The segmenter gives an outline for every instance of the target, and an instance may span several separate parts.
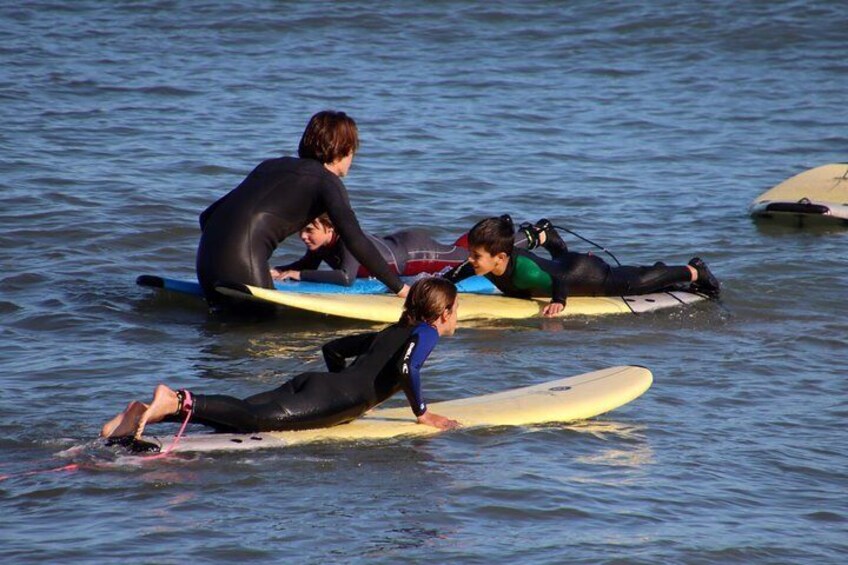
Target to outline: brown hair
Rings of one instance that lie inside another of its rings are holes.
[[[514,246],[514,226],[510,215],[501,215],[503,216],[484,219],[479,222],[469,231],[468,238],[468,242],[469,248],[476,247],[480,247],[491,255],[496,255],[502,252],[508,255],[512,253]]]
[[[343,112],[326,110],[312,116],[304,131],[298,147],[298,153],[301,158],[315,159],[324,164],[334,162],[356,151],[359,146],[358,130],[355,121]]]
[[[431,277],[414,282],[405,300],[403,312],[398,323],[403,326],[411,326],[419,322],[432,323],[447,309],[451,308],[456,300],[457,292],[455,285],[448,280],[436,277]]]
[[[319,224],[327,229],[335,229],[333,223],[330,219],[328,213],[324,213],[314,218],[311,222]]]

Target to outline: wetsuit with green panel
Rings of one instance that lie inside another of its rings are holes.
[[[617,296],[645,294],[662,290],[672,286],[691,282],[691,272],[686,266],[670,267],[660,263],[648,267],[634,266],[612,267],[596,255],[570,252],[560,238],[555,241],[548,241],[543,245],[551,255],[551,259],[545,259],[523,249],[515,248],[510,255],[506,271],[501,275],[490,274],[484,275],[507,296],[523,298],[538,297],[549,297],[552,302],[564,304],[568,296]],[[467,262],[444,274],[445,278],[455,283],[475,275],[472,265]]]

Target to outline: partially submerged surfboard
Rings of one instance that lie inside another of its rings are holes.
[[[619,366],[527,387],[451,401],[433,403],[428,406],[432,412],[458,421],[466,428],[478,427],[515,426],[574,422],[598,416],[628,403],[639,397],[651,386],[653,378],[649,369],[637,366]],[[195,452],[249,450],[286,447],[321,442],[375,441],[401,437],[436,435],[442,431],[434,427],[417,424],[410,408],[406,406],[401,408],[376,409],[350,423],[312,430],[242,434],[199,433],[185,436],[173,447],[172,452]],[[147,436],[142,439],[164,449],[172,442],[172,438]]]
[[[830,164],[811,169],[790,178],[757,197],[749,207],[749,211],[752,217],[789,221],[803,225],[804,221],[836,222],[848,224],[848,164]]]
[[[277,290],[295,293],[350,295],[384,294],[389,293],[388,288],[377,279],[369,278],[362,278],[355,281],[353,285],[347,286],[305,281],[284,281],[274,282]],[[194,296],[203,297],[203,290],[197,281],[181,280],[151,275],[142,275],[136,278],[136,283],[141,286]],[[459,283],[458,288],[460,292],[490,294],[498,292],[495,286],[487,279],[481,276],[474,276]],[[414,277],[400,277],[408,283],[414,282]]]
[[[366,321],[390,323],[398,320],[402,311],[403,299],[390,295],[346,296],[297,293],[234,284],[216,287],[217,292],[233,297],[258,301],[320,314]],[[619,297],[569,297],[565,308],[558,317],[650,312],[661,309],[690,304],[707,299],[704,295],[683,291],[669,291],[642,295]],[[541,298],[527,299],[512,298],[501,295],[463,294],[460,299],[458,317],[460,321],[473,320],[525,319],[539,316],[542,309],[550,300]]]

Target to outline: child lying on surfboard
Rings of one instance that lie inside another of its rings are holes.
[[[327,427],[352,421],[403,389],[418,423],[442,429],[456,428],[460,423],[429,411],[421,393],[420,370],[441,336],[451,336],[457,327],[457,288],[448,281],[434,277],[414,283],[406,298],[400,320],[379,332],[350,335],[327,343],[322,349],[329,372],[307,372],[299,374],[276,389],[240,399],[231,396],[198,394],[184,390],[176,391],[162,384],[156,386],[151,404],[134,401],[102,427],[101,438],[141,437],[146,425],[163,421],[180,421],[185,419],[211,427],[220,432],[241,433],[293,430]],[[345,360],[355,357],[349,366]]]
[[[700,258],[692,258],[686,266],[668,266],[659,262],[649,267],[624,266],[612,267],[594,254],[569,252],[566,245],[549,221],[542,219],[534,226],[522,226],[523,231],[529,236],[528,250],[542,245],[550,254],[552,259],[545,259],[515,245],[515,231],[511,218],[507,215],[483,220],[471,229],[468,235],[469,256],[467,261],[444,274],[445,278],[455,283],[474,275],[483,275],[507,296],[526,298],[537,296],[551,297],[551,302],[544,307],[542,314],[548,318],[563,311],[568,296],[617,296],[647,294],[683,284],[690,284],[693,291],[715,297],[719,294],[720,284]]]
[[[308,249],[306,254],[297,261],[270,269],[273,280],[284,280],[288,279],[336,284],[346,286],[352,286],[356,279],[371,276],[340,239],[329,217],[323,213],[300,231],[300,237]],[[422,273],[434,273],[459,265],[467,259],[467,249],[453,245],[445,245],[437,242],[421,229],[410,229],[382,237],[366,233],[366,237],[372,241],[390,267],[399,275],[416,275]],[[332,270],[317,270],[322,262],[328,263]]]

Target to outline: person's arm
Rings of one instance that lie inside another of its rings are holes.
[[[568,289],[566,277],[564,273],[551,274],[552,282],[552,293],[551,302],[544,307],[541,313],[544,317],[551,317],[556,315],[564,310],[567,299],[567,291]]]
[[[302,271],[300,280],[305,281],[326,283],[347,286],[352,286],[356,280],[360,264],[354,256],[347,249],[343,242],[339,241],[336,245],[336,248],[332,254],[326,258],[326,262],[332,267],[332,270],[321,271],[315,270],[306,270]]]
[[[568,293],[567,274],[563,268],[557,268],[556,263],[547,261],[540,258],[532,253],[524,251],[518,251],[511,256],[514,263],[512,275],[512,281],[518,288],[533,292],[537,289],[550,289],[551,295],[551,302],[545,306],[541,313],[547,317],[561,312],[564,308]]]
[[[321,254],[313,251],[307,251],[300,259],[288,264],[274,267],[275,270],[280,271],[287,271],[292,270],[296,271],[311,270],[317,269],[320,265],[322,260]]]
[[[340,180],[335,178],[335,182],[326,182],[324,189],[324,204],[330,219],[347,248],[358,261],[374,276],[389,288],[393,293],[400,293],[405,286],[397,274],[395,274],[374,245],[365,234],[361,228],[355,214],[351,208],[348,196],[344,187]]]
[[[473,266],[467,261],[465,261],[440,276],[455,284],[470,277],[475,275]]]
[[[420,372],[424,363],[438,341],[438,332],[432,328],[424,328],[420,331],[416,330],[406,347],[401,366],[402,388],[416,417],[418,423],[432,426],[442,429],[450,429],[458,427],[459,423],[434,413],[429,412],[421,390]]]
[[[333,340],[327,343],[322,347],[322,351],[327,368],[331,372],[341,372],[346,366],[346,359],[357,356],[367,351],[377,336],[377,332],[368,332],[344,337]]]
[[[300,272],[300,280],[304,281],[324,283],[345,286],[352,286],[356,278],[349,277],[347,273],[334,269],[332,270],[305,270]]]

